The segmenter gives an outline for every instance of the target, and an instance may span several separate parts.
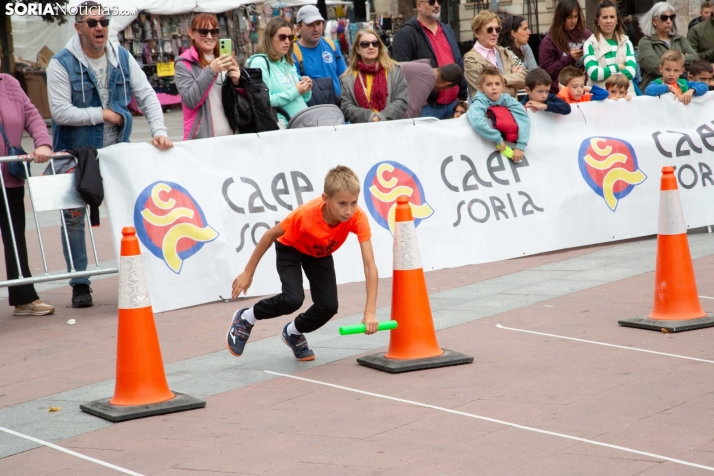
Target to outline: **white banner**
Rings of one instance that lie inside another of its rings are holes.
[[[321,194],[326,171],[341,163],[354,169],[364,183],[359,203],[370,218],[376,259],[381,278],[392,274],[392,240],[388,213],[399,195],[410,195],[425,271],[512,258],[561,249],[656,234],[661,167],[674,164],[688,228],[714,224],[714,108],[714,94],[710,93],[684,107],[669,96],[577,105],[569,116],[531,112],[531,137],[522,164],[511,164],[475,133],[465,118],[445,121],[420,120],[279,131],[257,135],[242,135],[177,143],[172,151],[160,152],[148,144],[121,144],[100,150],[100,158],[107,203],[117,256],[122,227],[133,225],[138,230],[154,311],[159,312],[215,301],[230,294],[232,279],[242,271],[262,234],[300,204]],[[364,280],[357,237],[351,237],[335,255],[338,284]],[[258,267],[249,295],[266,295],[281,291],[272,248]]]

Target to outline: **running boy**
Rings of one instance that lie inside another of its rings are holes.
[[[698,82],[688,81],[680,78],[684,70],[685,59],[683,54],[677,50],[672,49],[665,52],[661,57],[661,62],[659,69],[662,76],[656,79],[649,84],[644,93],[649,96],[659,96],[670,92],[674,94],[675,98],[687,106],[691,101],[692,96],[700,96],[704,94],[708,91],[708,85]]]
[[[708,60],[700,59],[691,62],[688,74],[688,81],[705,83],[709,86],[709,90],[712,90],[714,78],[714,68]]]
[[[595,85],[591,87],[585,86],[586,76],[584,71],[572,66],[567,66],[561,70],[558,77],[558,81],[564,87],[558,92],[557,96],[566,102],[570,104],[583,102],[596,101],[607,99],[608,95],[607,91]]]
[[[618,73],[610,76],[605,83],[605,87],[609,95],[608,99],[617,101],[619,99],[624,99],[629,102],[632,98],[628,93],[630,83],[628,78],[623,74]]]
[[[552,80],[549,74],[544,69],[536,68],[528,72],[525,79],[527,96],[523,98],[521,102],[526,108],[534,112],[543,111],[565,115],[570,114],[571,108],[569,104],[550,92]]]
[[[378,283],[378,273],[374,258],[369,224],[366,215],[358,206],[360,183],[356,174],[346,166],[337,166],[327,173],[322,196],[305,203],[292,212],[279,224],[267,231],[260,240],[243,272],[235,278],[232,287],[232,298],[236,298],[250,287],[254,273],[261,258],[275,241],[277,268],[282,285],[282,293],[260,301],[252,308],[244,308],[235,312],[227,337],[227,347],[233,355],[240,357],[257,320],[268,319],[293,313],[300,308],[304,300],[302,273],[303,269],[309,282],[313,305],[282,329],[282,339],[292,350],[297,359],[303,361],[315,360],[315,356],[303,334],[315,331],[327,323],[338,311],[338,301],[336,279],[332,254],[344,243],[350,232],[355,233],[360,243],[366,280],[366,305],[362,321],[366,326],[366,334],[376,333],[378,322],[375,315]]]
[[[486,140],[495,143],[498,150],[503,152],[509,149],[505,143],[500,132],[486,122],[486,114],[488,109],[493,106],[501,106],[506,107],[513,117],[518,128],[516,147],[512,150],[513,154],[510,158],[515,162],[520,162],[523,157],[523,153],[529,139],[530,127],[530,121],[526,111],[522,105],[508,93],[504,93],[504,79],[501,71],[492,66],[486,66],[480,72],[478,78],[478,90],[467,113],[468,119],[475,131]]]

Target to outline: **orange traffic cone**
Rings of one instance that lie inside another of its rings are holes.
[[[395,215],[393,262],[393,278],[391,318],[399,323],[397,328],[390,331],[390,344],[387,352],[364,357],[357,359],[360,364],[393,373],[469,363],[473,363],[473,357],[440,348],[437,341],[421,260],[414,222],[408,197],[402,196],[397,199]]]
[[[392,299],[391,318],[398,322],[398,327],[390,332],[390,345],[385,357],[392,359],[411,359],[426,358],[442,355],[443,351],[438,345],[422,266],[414,222],[407,197],[403,196],[397,199],[394,234]]]
[[[665,166],[662,170],[658,225],[657,254],[655,277],[654,304],[652,312],[647,316],[619,321],[622,325],[674,332],[714,326],[714,319],[703,310],[700,303],[687,237],[687,230],[673,166]]]
[[[113,421],[121,421],[146,416],[204,407],[206,402],[170,390],[167,382],[146,279],[138,241],[134,227],[126,227],[122,229],[121,253],[119,279],[117,366],[114,398],[100,400],[79,406],[82,410]]]

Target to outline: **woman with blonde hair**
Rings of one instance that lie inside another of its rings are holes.
[[[341,108],[346,120],[352,123],[375,122],[390,120],[402,119],[406,112],[408,104],[408,85],[399,65],[390,58],[385,46],[373,30],[361,30],[356,35],[346,70],[341,79]]]
[[[516,90],[525,88],[525,77],[528,72],[516,55],[508,49],[497,45],[502,28],[500,19],[494,12],[483,10],[471,20],[471,26],[476,39],[474,46],[464,57],[464,69],[465,77],[469,86],[469,94],[472,99],[478,90],[478,77],[481,70],[487,66],[493,66],[499,69],[503,74],[505,83],[504,91],[516,99]]]
[[[252,56],[247,60],[247,66],[253,68],[260,68],[262,72],[262,79],[268,88],[271,106],[275,108],[281,108],[289,117],[278,114],[279,118],[286,126],[289,119],[308,107],[307,103],[312,95],[312,81],[308,76],[299,77],[293,62],[293,43],[295,36],[289,22],[279,17],[273,17],[267,23],[258,47],[259,53]]]

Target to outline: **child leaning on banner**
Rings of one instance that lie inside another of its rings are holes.
[[[708,91],[708,85],[698,82],[689,81],[680,78],[684,70],[685,59],[683,54],[677,50],[672,49],[667,51],[662,55],[659,70],[662,76],[656,79],[649,84],[644,93],[649,96],[660,96],[671,92],[675,98],[685,105],[690,104],[692,96],[700,96],[704,94]]]
[[[704,83],[708,85],[710,92],[714,87],[714,67],[708,60],[700,59],[691,62],[688,72],[688,81]]]
[[[591,87],[585,86],[586,79],[585,72],[573,66],[567,66],[560,71],[558,78],[559,83],[563,86],[558,93],[557,96],[569,104],[593,101],[597,101],[607,99],[608,95],[607,91],[595,85]]]
[[[617,101],[619,99],[624,99],[629,102],[632,97],[628,93],[630,82],[628,78],[623,74],[612,74],[605,82],[605,87],[609,95],[608,99]]]
[[[500,132],[486,122],[488,108],[495,106],[503,106],[511,113],[518,129],[516,143],[511,159],[515,162],[521,161],[523,157],[523,152],[528,142],[530,130],[530,120],[524,107],[508,93],[504,93],[504,79],[501,71],[492,66],[486,66],[480,72],[478,78],[478,91],[473,100],[467,113],[468,120],[477,133],[486,140],[495,143],[498,150],[503,152],[508,149]]]
[[[549,74],[544,69],[536,68],[527,73],[525,80],[527,96],[523,98],[521,102],[526,108],[534,112],[543,111],[565,115],[570,114],[571,108],[569,104],[550,92],[552,80]]]
[[[370,228],[366,215],[358,206],[360,183],[356,173],[344,166],[337,166],[327,173],[322,196],[305,203],[289,214],[284,220],[264,234],[254,251],[243,272],[235,278],[232,287],[232,298],[236,299],[250,287],[258,263],[270,246],[275,242],[277,269],[282,285],[282,293],[260,301],[251,308],[241,309],[235,312],[227,336],[227,347],[233,355],[240,357],[257,320],[270,319],[295,312],[303,305],[304,295],[302,275],[303,270],[309,282],[313,305],[285,326],[282,331],[282,339],[292,350],[297,359],[303,361],[315,360],[315,356],[303,334],[315,331],[324,325],[337,313],[338,305],[336,278],[332,254],[344,243],[350,232],[357,235],[360,245],[366,280],[366,305],[362,321],[366,326],[366,334],[372,334],[377,331],[378,322],[375,315],[378,283],[378,271],[374,260]]]

